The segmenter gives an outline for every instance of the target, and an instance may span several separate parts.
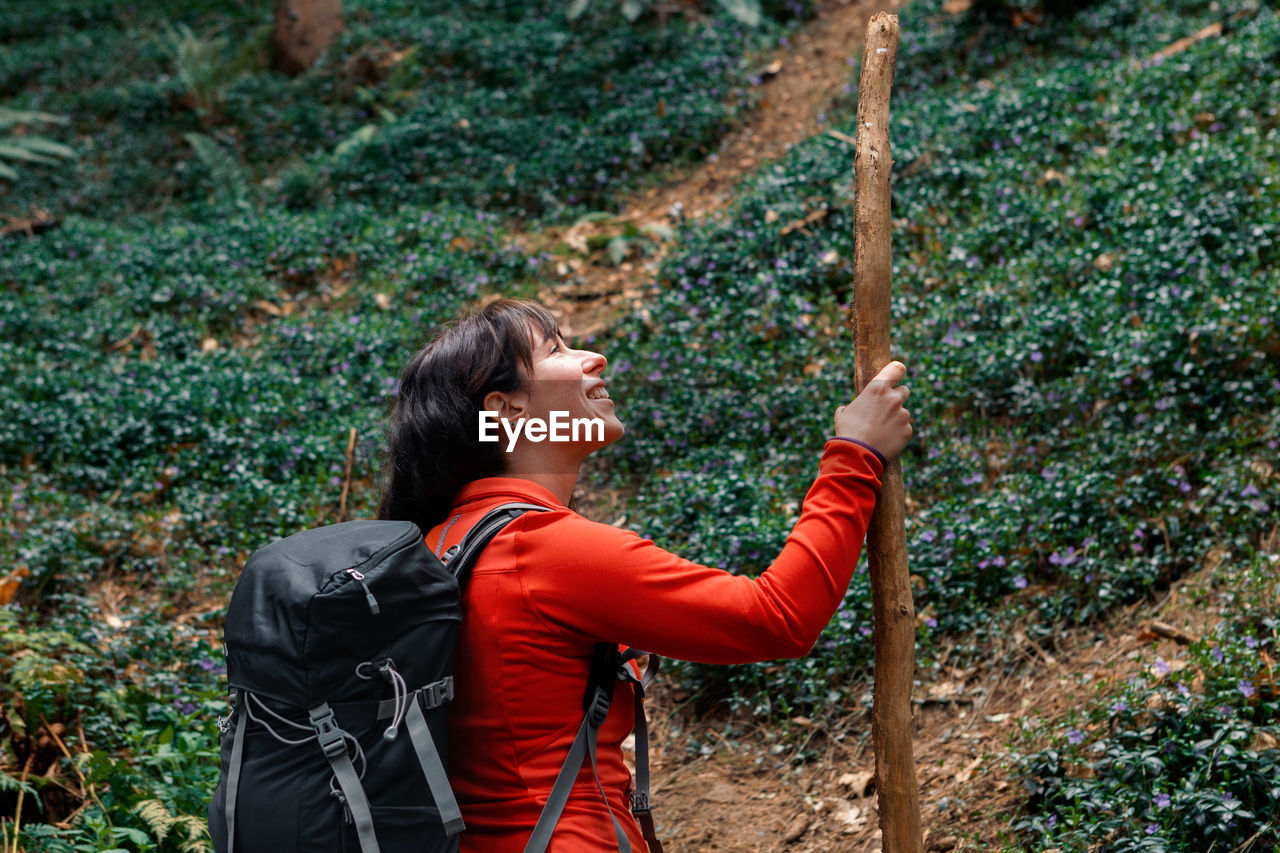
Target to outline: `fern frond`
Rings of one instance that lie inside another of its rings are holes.
[[[57,164],[59,159],[73,159],[77,156],[72,148],[48,138],[20,133],[0,134],[0,180],[17,181],[20,173],[10,163]],[[52,124],[67,124],[69,120],[60,116],[43,112],[20,110],[0,106],[0,130],[41,123]]]
[[[21,791],[30,796],[38,796],[36,789],[26,782],[17,777],[12,776],[0,770],[0,792],[14,792]]]
[[[213,853],[213,843],[208,831],[207,820],[191,815],[184,815],[175,819],[175,828],[180,829],[185,833],[185,837],[179,846],[180,853]]]
[[[66,125],[70,122],[66,117],[39,111],[19,110],[7,107],[0,106],[0,129],[6,128],[18,125],[27,125],[41,123]]]
[[[209,136],[198,133],[186,133],[184,138],[193,149],[197,158],[209,171],[213,182],[215,199],[242,208],[248,207],[251,193],[248,177],[242,165],[235,156]]]
[[[139,802],[133,810],[143,821],[148,827],[155,839],[159,842],[163,841],[175,824],[179,822],[182,818],[175,818],[164,803],[157,799],[150,799]]]

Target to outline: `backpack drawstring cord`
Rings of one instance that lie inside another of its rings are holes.
[[[298,723],[283,716],[274,711],[253,694],[246,692],[247,701],[244,706],[249,720],[258,724],[273,738],[278,742],[289,746],[306,744],[317,739],[314,729],[310,726]],[[261,710],[279,722],[301,730],[311,732],[308,736],[295,740],[286,738],[273,729],[267,721],[254,713],[254,704]],[[367,764],[362,747],[354,736],[344,731],[342,734],[345,741],[354,746],[355,755],[359,764],[359,777],[363,779]]]
[[[393,711],[390,726],[384,731],[383,740],[387,742],[393,742],[398,734],[398,730],[404,719],[408,709],[408,704],[410,700],[406,682],[396,669],[392,658],[387,658],[377,665],[377,672],[391,683],[393,691]],[[376,662],[363,662],[357,666],[355,672],[358,678],[370,681],[374,676],[367,673],[366,668],[374,666]]]

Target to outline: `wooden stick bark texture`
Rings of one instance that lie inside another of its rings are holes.
[[[895,459],[886,469],[877,508],[871,520],[867,542],[873,597],[875,655],[872,729],[882,846],[885,853],[921,853],[923,846],[912,740],[911,692],[914,673],[915,620],[906,553],[904,493],[900,463]],[[891,154],[889,140],[889,102],[895,67],[899,30],[897,16],[878,12],[867,27],[859,87],[855,155],[855,211],[854,292],[852,311],[855,357],[855,388],[860,392],[890,359],[891,287]]]

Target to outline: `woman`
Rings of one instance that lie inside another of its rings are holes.
[[[807,654],[840,603],[858,558],[886,459],[898,456],[911,434],[901,363],[889,364],[865,392],[835,412],[835,437],[826,443],[818,476],[780,556],[756,579],[685,561],[630,532],[587,520],[567,508],[582,463],[590,453],[620,438],[625,430],[606,388],[604,355],[568,347],[550,314],[534,303],[499,300],[449,326],[412,360],[404,372],[390,430],[390,473],[382,507],[382,517],[417,521],[438,554],[452,547],[488,511],[507,502],[528,502],[549,510],[524,514],[499,533],[478,558],[464,592],[464,620],[455,667],[456,695],[450,714],[450,776],[467,824],[461,850],[494,853],[523,850],[581,720],[583,692],[595,643],[615,642],[674,658],[713,663],[741,663]],[[571,853],[616,850],[615,819],[636,851],[647,849],[628,807],[630,778],[620,746],[635,724],[629,685],[620,683],[599,738],[599,775],[613,818],[606,811],[588,768],[584,770],[557,825],[550,850]],[[566,441],[507,440],[512,426],[551,419],[555,413],[600,424]],[[496,413],[501,441],[480,441],[481,412]]]

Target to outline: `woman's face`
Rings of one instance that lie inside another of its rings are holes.
[[[593,449],[607,445],[623,436],[625,429],[615,412],[615,403],[609,398],[603,373],[608,361],[603,354],[590,351],[573,349],[558,335],[549,338],[535,332],[536,343],[533,351],[532,368],[527,393],[526,417],[564,424],[559,432],[570,439],[565,443],[589,446]],[[575,439],[574,421],[579,422]]]

